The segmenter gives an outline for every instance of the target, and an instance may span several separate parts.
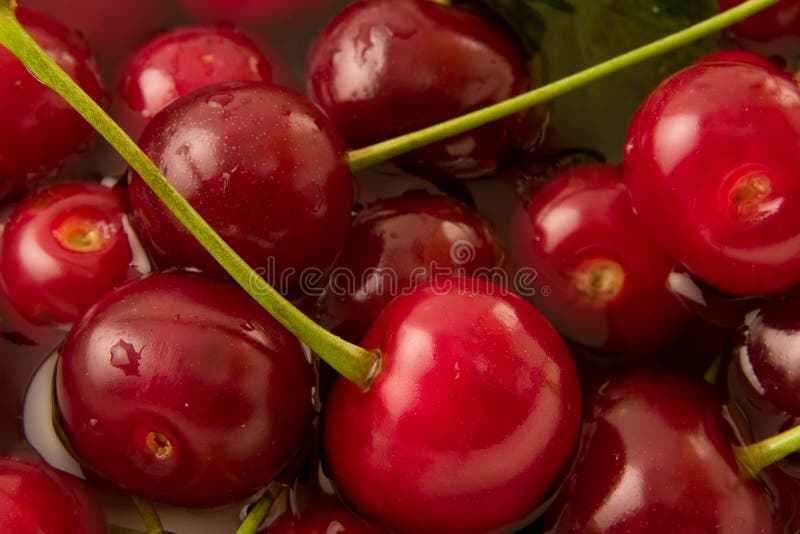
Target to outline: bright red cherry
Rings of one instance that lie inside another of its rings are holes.
[[[310,95],[328,113],[350,147],[360,147],[425,127],[504,100],[526,90],[531,82],[526,57],[516,42],[501,29],[484,19],[466,11],[427,0],[359,0],[350,4],[326,28],[314,46],[308,68],[307,81]],[[515,118],[495,122],[452,139],[431,145],[407,156],[402,160],[415,167],[434,168],[454,175],[474,175],[493,170],[514,141]]]
[[[620,167],[608,165],[591,165],[566,171],[541,188],[516,215],[512,230],[512,252],[517,265],[535,270],[538,290],[529,297],[534,305],[548,317],[563,335],[582,344],[619,356],[631,357],[654,356],[656,351],[679,335],[689,319],[689,314],[668,287],[669,277],[677,266],[654,242],[634,214]]]
[[[613,534],[630,533],[669,534],[673,533],[768,534],[776,531],[770,505],[755,482],[744,478],[734,456],[730,440],[731,430],[722,416],[721,400],[712,386],[690,378],[661,371],[636,371],[613,379],[601,386],[593,404],[593,410],[585,426],[584,439],[578,459],[560,497],[560,507],[553,511],[558,519],[553,534]]]
[[[34,78],[20,61],[4,48],[0,47],[0,115],[3,119],[0,123],[0,201],[19,195],[34,183],[51,174],[64,164],[67,159],[85,148],[93,133],[92,127],[57,94]],[[29,10],[20,8],[16,13],[19,20],[29,33],[68,74],[96,101],[104,102],[103,87],[91,53],[81,37],[54,20]]]
[[[38,460],[3,457],[0,461],[0,531],[4,533],[27,534],[106,534],[107,528],[103,512],[80,481],[64,473],[58,472]]]
[[[56,391],[63,430],[77,456],[93,471],[129,491],[157,501],[193,507],[213,507],[248,496],[273,479],[297,451],[311,423],[313,375],[300,343],[237,286],[197,275],[177,272],[155,275],[125,284],[101,300],[73,327],[63,347],[57,370]]]
[[[664,249],[700,278],[722,291],[742,295],[757,295],[785,290],[800,282],[800,219],[796,215],[800,207],[800,182],[796,178],[800,155],[796,148],[800,138],[800,87],[784,74],[754,64],[738,62],[699,63],[676,74],[661,84],[641,106],[630,127],[625,153],[625,176],[630,188],[634,207],[646,227]]]
[[[385,531],[377,527],[370,525],[344,507],[328,504],[314,504],[302,510],[298,516],[288,512],[266,531],[272,534],[381,534]]]
[[[254,82],[235,82],[211,86],[185,95],[155,117],[144,132],[139,144],[171,182],[236,251],[253,267],[261,270],[272,285],[285,292],[306,269],[327,267],[341,248],[349,228],[353,195],[352,176],[346,163],[345,148],[329,121],[315,105],[300,95],[280,87]],[[194,267],[213,273],[222,273],[221,267],[196,241],[138,176],[134,173],[128,190],[134,226],[159,267],[179,266]]]
[[[323,411],[323,448],[331,475],[345,500],[368,519],[394,532],[432,533],[451,532],[492,532],[519,522],[534,510],[556,479],[573,450],[580,422],[580,389],[576,371],[568,351],[554,329],[534,307],[500,287],[477,279],[439,280],[418,287],[413,293],[397,298],[383,311],[361,344],[383,353],[383,370],[367,392],[341,378],[335,382]]]
[[[749,18],[733,26],[733,31],[739,36],[760,41],[768,41],[788,35],[800,35],[800,0],[780,0],[778,3]],[[745,0],[717,0],[721,10],[726,10],[743,3]]]
[[[344,247],[333,267],[325,292],[318,302],[321,323],[351,341],[359,341],[384,307],[394,298],[432,277],[470,276],[480,269],[491,276],[491,270],[502,263],[502,253],[498,240],[489,224],[472,208],[448,197],[415,191],[401,196],[380,200],[368,206],[356,216]]]
[[[94,183],[70,183],[49,187],[27,198],[17,206],[3,232],[0,260],[0,280],[10,300],[18,311],[34,323],[73,323],[93,303],[117,286],[129,279],[143,274],[133,265],[134,255],[128,231],[125,227],[125,202],[119,191]]]
[[[183,27],[162,35],[146,44],[134,53],[123,68],[118,80],[117,91],[122,100],[123,110],[117,112],[130,134],[137,140],[148,121],[158,112],[180,96],[197,89],[218,83],[232,81],[272,81],[273,75],[272,67],[259,46],[247,35],[227,27]]]

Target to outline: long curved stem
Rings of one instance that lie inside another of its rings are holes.
[[[688,44],[721,30],[776,3],[779,0],[749,0],[733,8],[688,28],[562,79],[502,102],[439,124],[367,147],[351,151],[349,155],[349,163],[352,170],[359,171],[435,142],[455,136],[491,122],[501,119],[568,93],[609,75]]]
[[[14,15],[15,3],[8,0],[0,0],[0,43],[16,55],[40,81],[57,92],[91,124],[122,156],[177,218],[230,275],[239,284],[275,318],[341,374],[364,389],[368,388],[380,368],[380,354],[376,351],[367,351],[330,333],[306,316],[269,285],[226,243],[169,182],[163,174],[148,158],[137,145],[46,53],[30,36],[19,23]]]
[[[775,463],[800,450],[800,426],[797,426],[770,438],[747,446],[735,446],[734,451],[739,463],[748,474],[754,477],[763,469]]]

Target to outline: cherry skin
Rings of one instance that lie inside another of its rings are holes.
[[[33,460],[3,456],[0,460],[0,531],[5,533],[26,534],[105,534],[107,530],[103,511],[78,479],[52,469],[39,460]]]
[[[746,50],[738,49],[728,49],[706,55],[698,60],[695,64],[706,64],[724,62],[724,63],[735,62],[752,64],[779,73],[791,80],[791,74],[783,69],[782,66],[777,64],[770,59],[760,54]]]
[[[302,510],[298,517],[288,512],[267,530],[270,534],[381,534],[386,531],[368,524],[345,508],[337,505],[327,504],[312,504],[311,506]]]
[[[127,130],[134,138],[138,138],[147,123],[154,115],[178,97],[197,89],[218,83],[230,81],[255,81],[272,82],[273,68],[259,47],[249,36],[226,27],[185,27],[174,30],[147,43],[133,54],[121,71],[117,86],[117,93],[121,98],[123,110],[117,112]]]
[[[330,116],[351,148],[361,147],[419,129],[507,99],[527,90],[530,78],[525,55],[516,42],[499,28],[484,19],[465,11],[426,0],[360,0],[350,4],[326,28],[314,46],[307,73],[308,93]],[[437,143],[416,151],[402,159],[406,164],[456,175],[475,175],[493,170],[513,142],[516,117],[493,123],[449,140]]]
[[[93,134],[93,129],[59,95],[36,80],[19,60],[4,48],[0,47],[0,116],[4,117],[0,125],[0,202],[19,195],[35,183],[57,171],[69,157],[83,150]],[[80,37],[53,19],[26,9],[19,8],[16,13],[20,22],[32,36],[65,71],[74,80],[97,102],[104,102],[104,91],[91,52]]]
[[[556,479],[572,451],[580,421],[580,388],[574,364],[563,342],[540,313],[527,302],[486,281],[465,278],[432,281],[395,300],[383,311],[362,342],[362,347],[382,350],[383,370],[367,392],[340,378],[334,383],[323,411],[323,449],[331,476],[343,497],[364,517],[396,533],[491,532],[523,520],[537,506]]]
[[[17,206],[3,232],[0,260],[0,280],[10,300],[18,311],[35,324],[52,323],[73,323],[92,304],[114,288],[129,279],[141,275],[132,265],[133,253],[125,227],[125,202],[119,191],[98,184],[86,183],[70,183],[49,187],[27,198]]]
[[[689,314],[668,287],[669,277],[677,266],[654,242],[634,214],[620,167],[608,165],[590,165],[563,172],[535,193],[529,202],[516,214],[512,228],[512,254],[517,265],[537,270],[536,285],[541,288],[530,297],[531,302],[550,319],[559,331],[569,339],[614,355],[631,358],[650,356],[678,336],[689,321]]]
[[[721,400],[711,385],[684,376],[646,370],[634,372],[613,378],[600,387],[584,430],[584,439],[578,459],[560,497],[561,508],[554,510],[558,518],[553,534],[642,533],[655,534],[680,532],[745,534],[750,533],[768,534],[775,531],[771,507],[754,480],[743,479],[730,442],[730,429],[722,417]]]
[[[140,145],[171,182],[236,251],[253,267],[262,270],[268,282],[285,292],[306,269],[327,267],[341,248],[349,228],[353,193],[352,176],[347,166],[344,145],[320,110],[301,95],[279,87],[255,82],[233,82],[200,89],[179,99],[152,120],[141,138]],[[194,267],[210,273],[223,274],[222,268],[196,241],[151,191],[138,175],[133,173],[129,188],[133,224],[158,266]]]
[[[103,298],[73,327],[62,349],[56,376],[56,394],[63,430],[77,456],[94,472],[131,492],[161,502],[193,507],[213,507],[248,496],[269,482],[292,458],[311,424],[313,376],[300,343],[239,288],[228,283],[193,274],[174,272],[159,274],[128,283]]]
[[[781,73],[753,64],[738,62],[699,63],[676,74],[661,84],[641,106],[630,127],[625,153],[625,173],[635,209],[646,227],[664,249],[700,278],[721,291],[739,295],[757,295],[782,291],[800,282],[800,220],[796,216],[800,203],[800,185],[795,172],[800,159],[796,146],[800,138],[800,87]]]
[[[768,41],[788,35],[800,35],[800,0],[781,0],[776,4],[740,22],[733,26],[734,33],[739,36],[760,41]],[[718,0],[718,4],[723,11],[741,4],[745,0]]]
[[[319,299],[318,306],[321,324],[349,340],[359,342],[381,311],[392,299],[434,276],[469,276],[479,269],[491,270],[503,263],[499,242],[488,222],[470,207],[448,197],[415,191],[396,197],[375,201],[356,216],[344,247],[333,267],[324,295]]]

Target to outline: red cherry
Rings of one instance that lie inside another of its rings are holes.
[[[17,458],[5,457],[0,459],[0,532],[12,534],[105,534],[107,530],[103,512],[79,480],[68,475],[54,470],[41,462]]]
[[[633,357],[651,356],[679,335],[688,322],[689,314],[668,287],[668,280],[676,265],[653,241],[634,214],[620,167],[607,165],[593,165],[565,171],[538,191],[516,216],[512,231],[512,252],[518,265],[536,270],[536,284],[541,289],[530,297],[533,304],[548,317],[562,334],[574,341],[618,356]]]
[[[367,523],[343,507],[327,504],[314,504],[302,510],[298,517],[288,512],[281,517],[278,521],[267,530],[271,534],[380,534],[386,531]]]
[[[318,302],[321,324],[349,340],[359,341],[384,307],[394,298],[432,277],[470,276],[478,269],[491,270],[503,261],[498,240],[488,222],[470,207],[447,197],[420,192],[413,192],[373,203],[356,216],[346,242],[333,268],[324,294]]]
[[[17,206],[3,232],[0,262],[0,280],[10,300],[18,311],[34,323],[73,323],[93,303],[126,280],[141,274],[132,267],[133,253],[124,224],[124,202],[119,192],[98,184],[84,183],[69,183],[50,187],[31,196]]]
[[[330,123],[318,108],[299,94],[268,84],[235,82],[207,87],[184,96],[155,117],[147,127],[139,144],[194,207],[252,267],[262,269],[268,282],[285,292],[306,269],[328,267],[340,249],[349,227],[353,194],[352,176],[346,164],[345,149]],[[138,176],[133,174],[129,190],[134,226],[159,267],[180,266],[195,267],[210,273],[223,273],[222,268],[196,241]]]
[[[300,343],[237,286],[187,273],[158,274],[126,284],[99,301],[71,331],[63,347],[57,370],[56,391],[64,431],[76,455],[92,470],[128,491],[159,501],[194,507],[216,506],[248,496],[276,476],[294,455],[311,423],[313,377]]]
[[[93,134],[92,127],[57,94],[34,78],[22,63],[7,50],[0,46],[0,116],[4,117],[0,125],[0,201],[19,195],[34,183],[53,173],[71,156],[83,150]],[[67,73],[74,80],[96,101],[104,102],[103,88],[90,51],[80,37],[52,19],[21,7],[16,13],[20,22],[32,36]]]
[[[450,279],[420,286],[412,294],[398,297],[383,311],[363,341],[361,346],[381,349],[384,359],[381,373],[366,393],[340,377],[334,384],[323,413],[323,449],[337,489],[360,514],[394,532],[434,533],[494,531],[521,521],[535,509],[557,477],[573,449],[580,421],[580,390],[575,367],[564,344],[544,317],[526,302],[497,286],[475,279]]]
[[[768,41],[788,35],[795,35],[800,34],[800,0],[781,0],[776,4],[756,14],[733,26],[734,32],[739,36],[760,41]],[[742,4],[745,0],[718,0],[718,4],[723,11]]]
[[[117,91],[122,100],[121,104],[122,110],[117,112],[127,130],[134,138],[138,138],[147,123],[153,116],[177,98],[194,90],[221,82],[234,81],[272,81],[273,74],[272,67],[259,46],[247,35],[226,27],[184,27],[172,31],[149,42],[135,52],[122,69],[117,86]]]
[[[745,295],[755,295],[782,291],[800,282],[800,219],[795,216],[800,207],[800,182],[796,178],[800,155],[796,149],[800,138],[800,88],[781,73],[752,64],[733,62],[698,63],[673,76],[659,86],[642,105],[631,124],[625,154],[625,172],[635,208],[642,221],[664,249],[700,278],[724,292]]]
[[[722,417],[721,401],[712,386],[689,378],[664,372],[637,371],[610,380],[600,387],[591,416],[585,424],[581,452],[560,498],[561,507],[553,510],[558,519],[554,534],[646,533],[651,534],[691,533],[768,534],[776,531],[770,505],[754,481],[744,478],[734,456],[730,441],[730,428]]]
[[[466,11],[427,0],[360,0],[350,4],[326,28],[312,50],[307,77],[309,94],[330,116],[350,147],[361,147],[449,119],[517,95],[528,88],[530,78],[525,55],[516,42],[498,27]],[[458,175],[472,175],[492,171],[512,144],[516,117],[495,122],[457,137],[416,151],[404,158],[406,163]]]
[[[774,71],[781,74],[786,77],[791,79],[791,74],[784,70],[783,66],[773,62],[771,58],[768,58],[760,54],[745,50],[737,49],[729,49],[709,54],[699,59],[695,64],[704,64],[724,62],[730,62],[747,63]]]

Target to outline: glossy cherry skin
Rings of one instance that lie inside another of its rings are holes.
[[[178,97],[197,89],[218,83],[232,81],[255,81],[272,82],[273,69],[263,52],[250,37],[233,29],[224,27],[198,27],[180,28],[160,36],[147,43],[133,54],[122,69],[117,85],[117,93],[121,99],[122,109],[116,112],[126,129],[137,140],[148,121],[157,113]]]
[[[268,281],[285,291],[305,269],[327,267],[343,245],[349,227],[353,194],[352,176],[345,161],[345,148],[327,118],[309,101],[300,95],[276,86],[252,82],[235,82],[211,86],[185,95],[155,117],[145,130],[139,144],[171,182],[236,251],[253,267],[262,271]],[[137,175],[133,173],[129,188],[132,222],[159,267],[179,266],[194,267],[210,273],[222,273],[221,267],[195,240]]]
[[[800,182],[795,177],[800,158],[796,145],[800,138],[800,90],[795,82],[775,70],[740,62],[699,63],[676,74],[661,84],[641,106],[630,127],[625,153],[625,174],[631,193],[634,207],[645,226],[663,248],[696,275],[721,291],[739,295],[756,295],[782,291],[800,282],[800,220],[796,216],[800,203]]]
[[[266,531],[272,534],[380,534],[386,532],[378,527],[370,525],[344,507],[330,504],[312,504],[311,506],[302,510],[298,517],[288,511],[274,524]]]
[[[128,491],[161,502],[194,507],[212,507],[246,497],[271,481],[295,454],[311,422],[313,375],[299,342],[235,285],[193,274],[174,272],[159,274],[128,283],[103,298],[73,327],[62,349],[56,376],[56,394],[63,429],[73,450],[89,469]]]
[[[107,530],[103,512],[84,486],[78,479],[52,469],[39,460],[33,460],[9,457],[2,457],[0,461],[0,531],[5,533],[24,534],[105,534]]]
[[[572,451],[580,422],[580,389],[574,364],[563,342],[543,316],[527,302],[485,281],[465,278],[435,281],[418,287],[413,293],[396,298],[381,314],[362,342],[364,348],[382,350],[384,367],[367,392],[342,379],[335,381],[323,410],[323,448],[331,476],[345,500],[368,519],[396,533],[492,532],[523,520],[534,510],[556,479]]]
[[[34,183],[51,174],[62,166],[69,157],[83,150],[91,138],[93,130],[60,96],[34,78],[20,61],[4,48],[0,48],[0,116],[4,117],[0,125],[0,202],[21,194]],[[55,20],[21,7],[16,13],[20,22],[32,36],[65,71],[74,80],[97,102],[104,102],[104,92],[91,52],[78,34],[72,32]]]
[[[733,31],[739,36],[760,41],[768,41],[788,35],[800,35],[800,0],[780,0],[778,3],[740,22],[733,26]],[[744,0],[717,0],[721,10],[726,10],[743,3]]]
[[[379,200],[367,207],[356,216],[344,247],[333,267],[325,292],[318,302],[320,320],[323,325],[349,340],[359,342],[384,307],[393,299],[432,277],[470,276],[478,269],[489,271],[501,265],[503,257],[499,241],[489,223],[472,208],[448,197],[415,191],[396,197]]]
[[[118,285],[141,274],[132,264],[133,254],[125,224],[125,201],[120,192],[95,183],[70,183],[48,187],[27,198],[17,206],[3,232],[0,259],[0,280],[10,300],[19,312],[34,323],[71,323],[78,319],[87,308]]]
[[[628,357],[654,356],[656,351],[679,335],[688,322],[689,314],[668,286],[670,276],[677,266],[655,243],[634,214],[620,167],[608,165],[592,165],[564,171],[535,193],[513,218],[511,251],[516,265],[536,270],[538,290],[529,297],[532,303],[549,318],[562,334],[572,340],[617,356]]]
[[[484,19],[463,10],[424,0],[360,0],[352,3],[330,22],[313,48],[307,73],[308,93],[330,116],[349,145],[354,149],[419,129],[507,99],[526,90],[530,82],[525,55],[516,42],[499,28]],[[495,122],[452,139],[431,145],[406,156],[402,161],[415,167],[434,169],[456,175],[473,175],[493,170],[512,143],[516,118]]]
[[[670,533],[769,534],[775,531],[771,507],[754,480],[743,479],[731,447],[730,428],[722,417],[721,401],[713,387],[695,379],[662,371],[644,370],[612,378],[601,387],[593,403],[592,412],[584,427],[584,439],[578,459],[559,498],[562,508],[553,511],[559,516],[553,534]]]

